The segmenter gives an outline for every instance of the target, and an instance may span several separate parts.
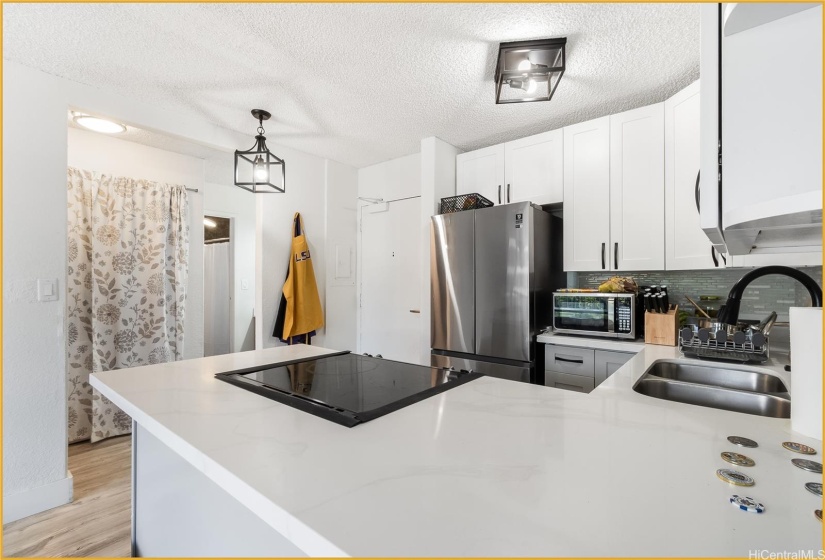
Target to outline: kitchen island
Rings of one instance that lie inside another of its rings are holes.
[[[813,514],[823,503],[803,486],[823,477],[793,467],[790,459],[803,457],[782,448],[782,441],[793,440],[816,448],[821,463],[822,442],[791,432],[790,420],[767,418],[660,400],[635,393],[631,386],[656,359],[681,359],[676,348],[647,346],[589,395],[483,377],[354,428],[347,428],[214,379],[216,373],[331,353],[319,347],[291,346],[94,374],[91,384],[134,418],[134,552],[139,555],[482,556],[747,556],[752,552],[810,551],[817,555],[822,548],[822,524]],[[731,487],[715,476],[720,468],[737,468],[757,480],[752,488]],[[767,507],[762,515],[736,510],[728,501],[732,494],[752,496]],[[755,467],[733,467],[719,458],[723,451],[740,451],[756,461]],[[757,440],[756,449],[737,448],[725,439],[732,434]]]

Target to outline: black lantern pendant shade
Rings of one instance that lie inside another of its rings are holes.
[[[253,109],[252,114],[259,122],[255,145],[248,151],[236,150],[234,163],[235,167],[235,185],[239,187],[254,193],[285,193],[285,162],[269,151],[266,145],[266,139],[264,135],[263,121],[268,119],[272,116],[269,112],[259,109]]]
[[[565,70],[565,59],[566,37],[538,40],[509,42],[500,44],[495,74],[496,84],[496,104],[542,101],[550,101]]]

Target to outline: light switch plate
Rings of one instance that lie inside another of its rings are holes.
[[[351,247],[348,245],[336,245],[335,278],[338,279],[344,279],[351,278],[352,274],[351,259]]]
[[[241,289],[244,290],[248,290],[249,288],[249,281],[246,279],[242,279],[241,282]]]
[[[38,301],[42,302],[57,301],[58,299],[57,284],[57,279],[37,279],[37,285]]]

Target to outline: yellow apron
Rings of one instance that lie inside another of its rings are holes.
[[[286,339],[311,332],[323,327],[324,323],[322,310],[314,273],[309,249],[304,230],[301,216],[298,212],[294,214],[292,248],[288,275],[283,287],[283,294],[287,303],[284,321],[283,338]]]

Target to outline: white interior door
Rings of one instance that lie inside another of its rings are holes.
[[[420,235],[421,207],[420,197],[362,207],[361,223],[360,340],[360,351],[374,355],[379,354],[388,359],[414,363],[418,363],[420,358],[421,321],[420,316],[421,250]]]

